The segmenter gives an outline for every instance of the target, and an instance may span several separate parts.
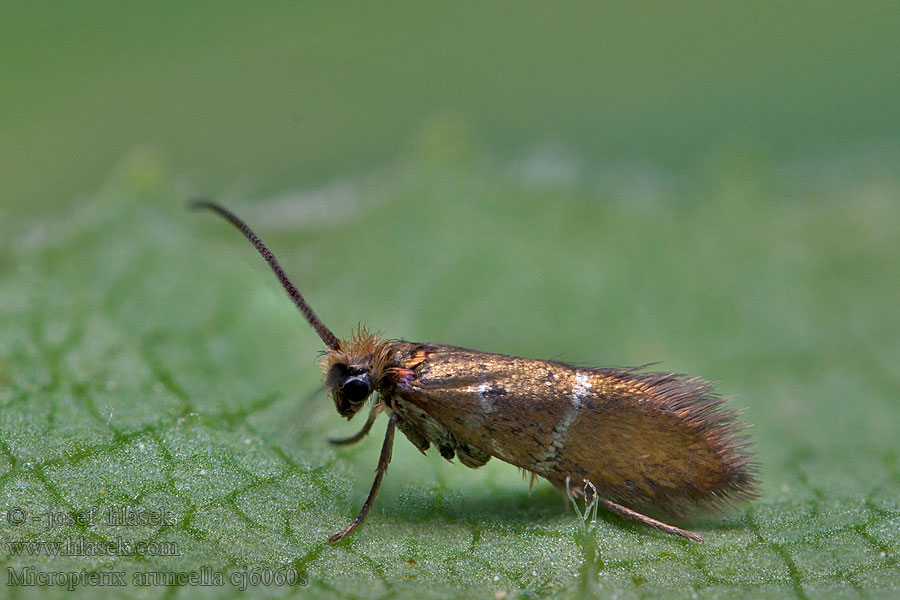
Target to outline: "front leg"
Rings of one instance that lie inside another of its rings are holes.
[[[348,445],[353,444],[359,441],[368,434],[373,424],[377,417],[382,411],[384,406],[380,401],[372,405],[372,408],[369,413],[366,421],[362,429],[354,435],[343,438],[329,438],[328,442],[334,445]]]
[[[398,417],[396,413],[392,413],[389,419],[385,436],[376,472],[376,476],[368,496],[358,516],[348,525],[342,530],[328,538],[328,542],[335,542],[341,540],[352,532],[365,518],[373,503],[379,489],[383,476],[386,471],[391,458],[395,427]]]

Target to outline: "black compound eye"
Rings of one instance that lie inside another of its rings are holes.
[[[368,375],[363,375],[348,378],[344,382],[341,388],[341,394],[345,400],[353,404],[364,402],[371,392],[371,387],[368,379]]]

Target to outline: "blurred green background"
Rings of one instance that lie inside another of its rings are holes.
[[[152,7],[97,1],[86,3],[3,3],[2,148],[4,197],[48,210],[77,193],[92,190],[135,145],[154,146],[176,173],[194,178],[207,193],[218,194],[241,182],[255,192],[317,182],[391,162],[435,115],[450,113],[463,120],[494,156],[517,156],[539,143],[556,142],[593,168],[628,160],[664,168],[687,169],[714,159],[723,149],[748,148],[775,162],[847,153],[882,144],[896,145],[900,90],[896,3],[757,2],[743,7],[712,2],[683,5],[662,2],[632,7],[603,2],[561,7],[535,3],[396,3],[359,6],[355,3],[274,3],[262,7],[241,2],[157,2]]]
[[[177,541],[180,557],[23,557],[0,547],[5,567],[238,570],[242,565],[293,565],[309,575],[309,588],[266,588],[265,593],[350,597],[623,595],[887,595],[900,589],[900,398],[900,10],[895,3],[612,4],[476,3],[324,3],[158,2],[151,5],[96,1],[0,4],[0,507],[166,506],[178,517],[176,527],[129,531],[130,538]],[[317,340],[246,242],[211,215],[186,212],[183,200],[200,193],[233,207],[268,241],[326,323],[341,337],[361,320],[391,336],[588,364],[646,364],[707,377],[747,412],[762,469],[762,499],[727,515],[692,523],[710,542],[700,548],[603,516],[596,529],[580,530],[557,492],[540,483],[531,498],[514,468],[495,461],[476,472],[419,454],[401,436],[377,506],[364,527],[344,545],[326,546],[323,539],[355,514],[368,488],[384,425],[357,448],[334,451],[323,438],[353,431],[315,391]],[[4,528],[4,540],[115,539],[115,531],[79,526],[49,531]],[[149,586],[138,591],[153,597],[174,591]]]

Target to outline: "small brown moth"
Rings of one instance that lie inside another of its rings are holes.
[[[712,383],[678,374],[639,372],[640,368],[584,368],[559,362],[522,358],[445,345],[384,339],[361,327],[347,339],[339,340],[319,319],[289,279],[270,250],[240,218],[214,202],[199,199],[191,205],[218,213],[243,233],[266,260],[293,301],[327,346],[320,364],[338,414],[351,420],[373,393],[378,393],[362,429],[352,437],[329,440],[336,445],[351,444],[364,438],[381,412],[390,415],[374,481],[359,515],[342,530],[328,538],[331,543],[346,537],[363,521],[371,507],[390,461],[396,427],[423,453],[433,445],[446,460],[455,457],[470,469],[484,465],[492,456],[516,466],[535,477],[539,476],[564,489],[570,480],[589,482],[598,502],[616,514],[673,535],[701,542],[703,537],[647,516],[639,511],[656,510],[676,517],[754,498],[757,466],[735,412],[721,407],[725,399],[714,394]]]

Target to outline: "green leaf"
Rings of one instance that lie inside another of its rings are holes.
[[[453,123],[427,130],[421,156],[379,172],[258,202],[225,200],[265,238],[323,320],[341,337],[360,321],[391,336],[581,363],[616,365],[662,361],[661,367],[708,377],[746,413],[762,466],[762,498],[725,515],[688,523],[708,539],[704,546],[672,538],[600,512],[596,525],[586,527],[545,481],[530,491],[515,468],[496,460],[476,471],[419,453],[400,435],[379,499],[365,524],[346,541],[332,545],[324,540],[354,517],[371,483],[384,422],[361,444],[340,450],[327,446],[327,436],[354,433],[359,423],[343,423],[322,391],[315,360],[322,347],[248,243],[218,218],[185,210],[185,193],[150,153],[130,156],[103,188],[40,223],[23,217],[3,222],[0,267],[0,522],[6,581],[32,573],[127,573],[127,594],[160,595],[177,588],[135,586],[132,578],[195,572],[227,578],[221,587],[180,582],[183,594],[232,595],[230,579],[267,569],[300,574],[306,586],[249,586],[258,593],[353,598],[624,596],[799,596],[888,594],[899,589],[900,462],[898,458],[900,354],[900,255],[897,169],[826,186],[818,178],[769,172],[752,161],[711,166],[706,189],[656,186],[649,171],[614,180],[581,174],[564,160],[497,165],[478,155]],[[93,550],[47,557],[48,547]],[[110,523],[123,510],[143,523]],[[448,130],[453,152],[435,151]]]

